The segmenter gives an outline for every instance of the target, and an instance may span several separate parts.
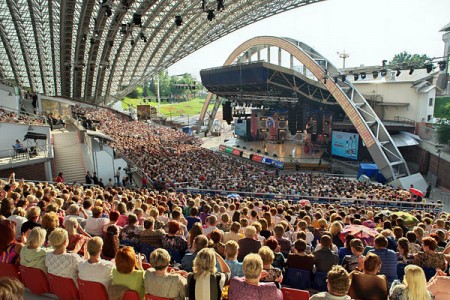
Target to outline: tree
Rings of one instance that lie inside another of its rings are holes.
[[[431,61],[431,59],[428,55],[424,54],[421,55],[417,54],[411,54],[406,51],[403,51],[403,52],[396,54],[393,58],[389,63],[390,65],[394,65],[407,67],[412,66],[417,68],[422,67],[426,64],[426,63]]]
[[[437,126],[437,131],[438,139],[439,143],[444,144],[449,144],[450,142],[450,125],[447,120],[441,120]]]

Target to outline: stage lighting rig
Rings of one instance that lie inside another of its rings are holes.
[[[398,77],[401,73],[401,72],[400,68],[397,68],[396,71],[396,76]]]
[[[386,69],[382,69],[381,71],[380,69],[380,75],[383,77],[385,77],[387,73],[387,70]]]
[[[180,27],[181,26],[182,26],[183,21],[182,16],[178,15],[176,16],[175,17],[175,22],[176,26]]]
[[[132,24],[136,25],[137,26],[142,27],[142,15],[138,13],[134,13],[133,16],[132,20]]]
[[[427,73],[431,73],[431,72],[433,69],[433,65],[434,64],[430,63],[425,65]]]
[[[145,44],[147,41],[147,39],[144,33],[142,31],[140,34],[140,39],[144,41]]]
[[[366,77],[366,72],[361,72],[360,76],[361,74],[361,79],[365,79]]]
[[[344,74],[342,74],[341,77],[342,82],[345,82],[346,80],[346,75]]]
[[[353,75],[354,77],[354,81],[357,81],[359,78],[359,74],[358,73],[354,73]]]
[[[104,12],[106,17],[110,17],[112,15],[112,11],[110,6],[108,5],[104,5]]]
[[[373,71],[372,73],[373,79],[379,78],[378,77],[378,71]]]
[[[413,69],[415,68],[411,66],[410,68],[409,75],[412,75],[415,69]]]
[[[212,21],[215,17],[214,11],[212,10],[208,10],[207,19],[210,21]]]
[[[440,71],[445,71],[447,64],[445,61],[439,61],[438,64]]]

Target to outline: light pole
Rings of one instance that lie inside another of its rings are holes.
[[[345,64],[346,60],[349,56],[349,54],[345,52],[345,50],[342,52],[337,52],[337,53],[342,60],[343,58],[343,69],[345,69]]]
[[[441,154],[441,150],[439,149],[437,150],[438,156],[438,160],[436,174],[436,186],[438,186],[439,178],[439,170],[440,162]]]

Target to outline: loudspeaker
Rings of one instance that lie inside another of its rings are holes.
[[[296,106],[290,106],[289,110],[288,111],[288,127],[291,134],[291,135],[295,135],[296,131],[297,131],[296,124],[296,117],[297,115],[295,109]]]
[[[226,121],[229,126],[233,120],[232,113],[231,102],[227,101],[226,100],[223,104],[223,120],[225,120]]]
[[[259,128],[262,129],[266,129],[267,127],[267,118],[265,117],[260,117]]]
[[[322,112],[319,112],[318,116],[317,117],[317,134],[323,134],[323,127],[324,117]]]
[[[281,120],[283,121],[279,121],[278,124],[278,128],[281,129],[286,129],[287,123],[287,121],[285,120]]]

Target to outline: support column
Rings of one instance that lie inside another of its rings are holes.
[[[290,58],[290,69],[293,69],[294,67],[294,57],[291,53]]]
[[[51,165],[51,161],[50,159],[48,160],[44,163],[44,167],[45,171],[46,181],[53,181],[52,170]]]
[[[278,65],[281,66],[282,59],[281,54],[282,56],[282,49],[280,48],[278,48]]]
[[[269,64],[271,60],[270,53],[270,46],[268,46],[267,49],[267,61]]]

